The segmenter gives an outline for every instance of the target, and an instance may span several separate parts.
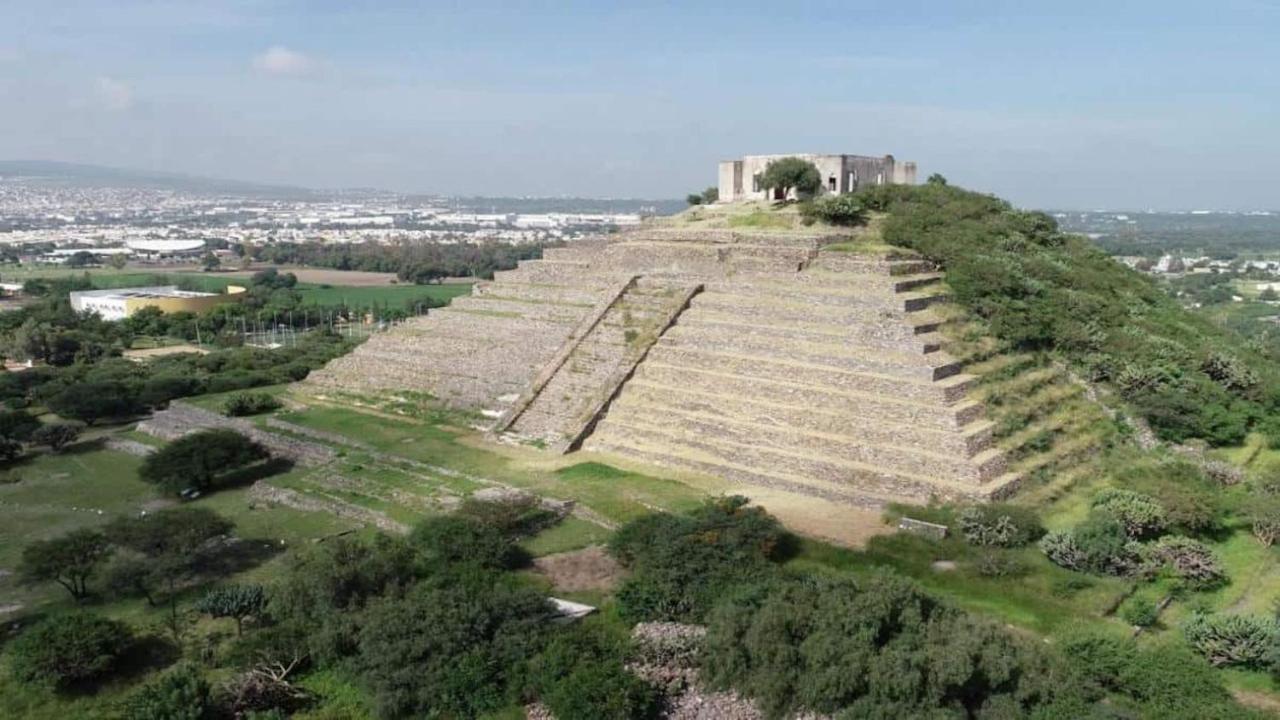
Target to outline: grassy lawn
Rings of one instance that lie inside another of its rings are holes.
[[[446,301],[458,296],[469,294],[471,290],[471,284],[458,283],[454,284],[426,285],[360,286],[335,286],[307,284],[300,284],[299,289],[304,305],[331,305],[344,304],[354,307],[368,307],[377,304],[385,304],[394,307],[402,307],[406,302],[429,298]]]
[[[612,533],[599,525],[574,517],[567,517],[562,521],[521,543],[521,547],[535,557],[570,551],[606,542]]]
[[[209,292],[222,292],[230,285],[247,285],[248,278],[212,273],[195,272],[185,269],[179,271],[100,268],[85,270],[58,268],[6,268],[0,269],[0,275],[7,280],[20,281],[32,278],[58,278],[88,275],[94,287],[102,289],[162,284],[190,283],[198,290]],[[333,284],[299,283],[297,287],[304,305],[319,306],[346,304],[352,307],[371,307],[377,304],[402,308],[407,301],[429,298],[445,301],[470,292],[472,286],[467,283],[428,285],[403,284],[380,286],[346,286]]]

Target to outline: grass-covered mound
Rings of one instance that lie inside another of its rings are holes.
[[[1188,312],[1150,280],[1116,262],[1086,238],[1061,232],[1053,219],[1043,213],[1017,210],[1004,200],[941,184],[918,186],[880,186],[858,195],[865,207],[888,213],[879,229],[885,243],[914,250],[943,266],[955,300],[970,314],[986,324],[989,332],[1016,352],[1049,351],[1092,381],[1110,384],[1165,440],[1178,441],[1198,436],[1216,445],[1238,444],[1252,428],[1273,432],[1269,418],[1280,409],[1280,386],[1263,353],[1245,344],[1240,338]]]

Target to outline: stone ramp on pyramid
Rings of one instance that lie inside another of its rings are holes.
[[[578,448],[622,456],[640,462],[875,507],[891,502],[924,502],[931,498],[988,499],[1011,493],[1019,479],[1007,473],[980,404],[967,397],[973,381],[947,353],[930,305],[945,299],[935,268],[921,261],[865,257],[822,248],[844,237],[788,233],[643,229],[600,241],[559,248],[477,286],[471,295],[408,326],[376,337],[308,380],[325,388],[426,391],[448,404],[484,411],[497,434],[560,452]]]

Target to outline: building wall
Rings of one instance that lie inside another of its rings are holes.
[[[156,307],[165,313],[188,312],[195,314],[205,312],[218,306],[230,302],[238,302],[242,299],[239,295],[245,292],[245,288],[238,286],[228,286],[227,293],[214,295],[189,297],[126,298],[126,318],[144,307]]]
[[[823,181],[818,195],[854,192],[860,188],[877,184],[915,184],[915,163],[899,163],[890,155],[875,157],[850,155],[778,154],[745,156],[742,160],[720,162],[719,167],[719,197],[722,202],[774,199],[771,192],[757,185],[757,178],[762,176],[770,162],[787,157],[797,157],[812,163],[817,167]],[[796,199],[794,190],[787,199]]]
[[[245,295],[247,288],[229,284],[225,293],[219,294],[183,297],[126,297],[76,292],[70,293],[70,303],[74,310],[95,312],[107,321],[115,321],[123,319],[146,307],[156,307],[166,313],[187,312],[198,314],[229,302],[239,302]]]

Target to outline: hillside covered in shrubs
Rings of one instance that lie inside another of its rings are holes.
[[[1280,442],[1280,379],[1273,368],[1280,358],[1188,312],[1151,280],[1117,263],[1087,238],[1062,232],[1053,218],[1043,213],[1018,210],[1005,201],[938,182],[918,186],[878,186],[855,196],[864,209],[887,213],[880,230],[885,243],[911,250],[943,266],[954,299],[1012,351],[1050,352],[1086,378],[1113,388],[1163,439],[1176,442],[1198,437],[1216,445],[1239,444],[1250,430],[1260,430]]]

